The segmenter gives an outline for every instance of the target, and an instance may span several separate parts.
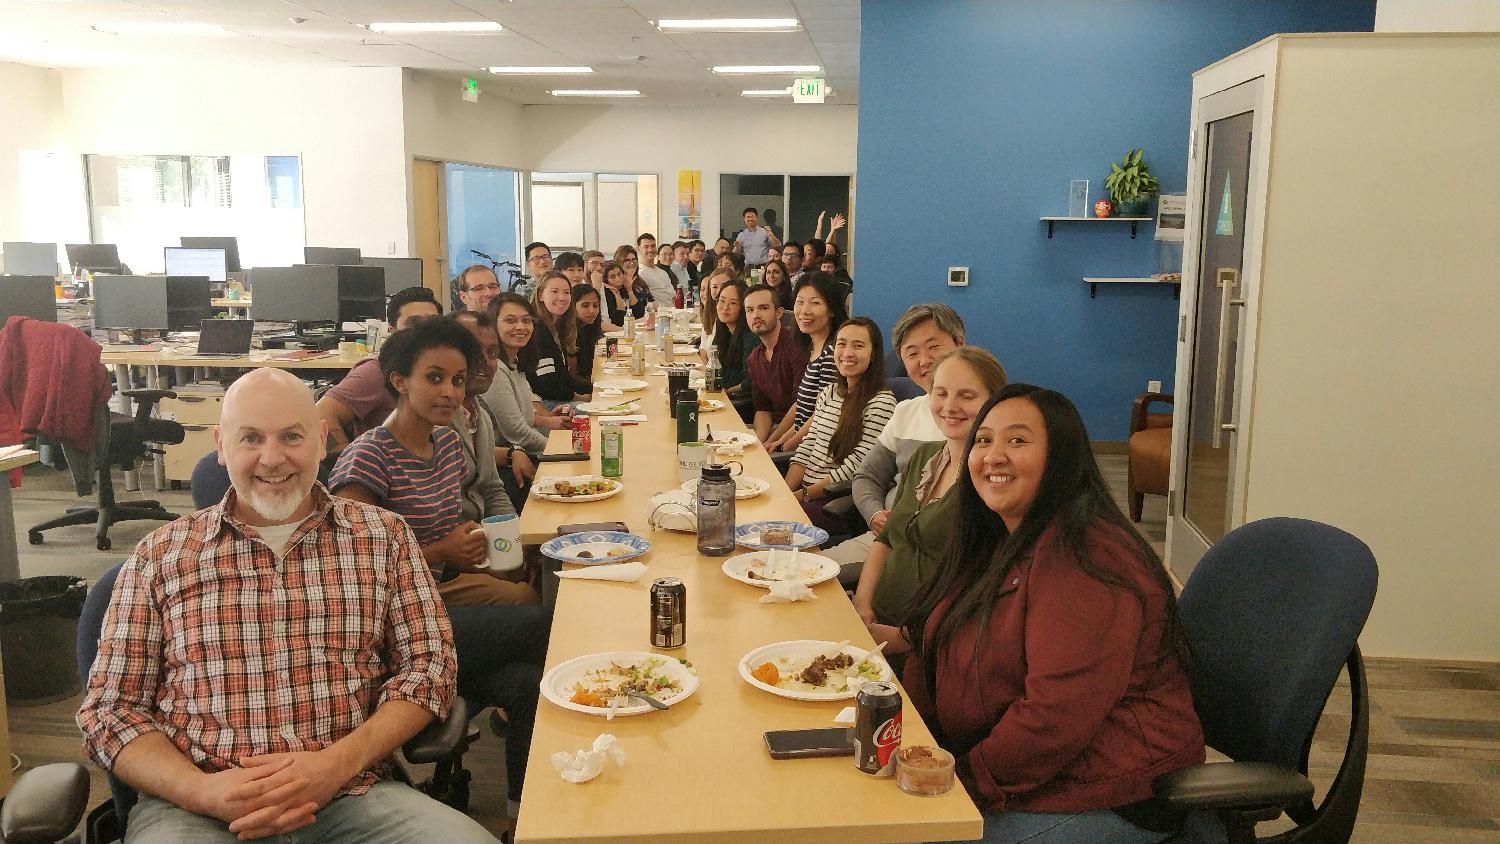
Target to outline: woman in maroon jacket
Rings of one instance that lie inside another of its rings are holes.
[[[915,599],[907,627],[914,648],[903,678],[913,703],[956,759],[959,776],[984,813],[986,842],[1160,842],[1180,828],[1182,819],[1151,799],[1151,782],[1156,776],[1204,761],[1204,742],[1184,669],[1186,646],[1176,615],[1172,585],[1157,555],[1134,530],[1113,501],[1093,459],[1087,433],[1074,405],[1057,392],[1015,383],[999,391],[980,411],[966,450],[966,471],[954,488],[959,497],[958,523],[946,561]]]

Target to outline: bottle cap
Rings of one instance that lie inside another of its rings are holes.
[[[722,480],[727,481],[731,479],[731,472],[730,467],[726,464],[705,464],[701,470],[701,476],[703,480]]]

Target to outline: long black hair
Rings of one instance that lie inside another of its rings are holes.
[[[1174,587],[1159,557],[1138,533],[1114,501],[1093,457],[1087,432],[1074,404],[1058,392],[1027,384],[1010,384],[995,393],[977,413],[964,450],[965,459],[952,493],[959,497],[956,526],[938,569],[913,599],[911,611],[904,625],[916,651],[924,658],[929,689],[933,688],[937,658],[959,630],[992,614],[1003,584],[1016,564],[1031,556],[1044,532],[1056,527],[1063,551],[1085,574],[1105,584],[1133,594],[1147,611],[1147,595],[1131,580],[1095,563],[1089,548],[1088,531],[1103,522],[1109,542],[1120,542],[1118,557],[1138,562],[1161,590],[1167,611],[1162,638],[1163,654],[1171,650],[1187,666],[1186,641],[1177,618]],[[966,466],[979,429],[995,405],[1014,398],[1024,398],[1036,406],[1043,417],[1047,438],[1046,464],[1036,498],[1013,535],[979,496]],[[937,606],[951,595],[954,599],[928,639],[926,627]]]
[[[728,367],[731,361],[736,369],[742,368],[745,347],[754,336],[748,329],[745,317],[744,300],[749,288],[743,281],[737,278],[728,278],[720,287],[719,296],[727,289],[734,289],[739,297],[741,310],[735,325],[732,330],[716,319],[712,343],[722,367]],[[717,296],[712,303],[716,316]]]
[[[795,286],[793,292],[793,300],[804,289],[810,287],[824,300],[829,312],[829,328],[825,345],[831,346],[839,329],[848,318],[848,314],[845,298],[832,275],[818,271],[804,273]],[[799,327],[796,334],[799,342],[806,348],[811,348],[811,336],[801,332]]]

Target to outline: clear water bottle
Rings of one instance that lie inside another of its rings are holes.
[[[635,339],[636,325],[634,316],[627,312],[624,321],[624,335],[623,339],[627,341],[632,341]]]
[[[703,388],[705,392],[718,392],[722,390],[722,366],[718,357],[717,348],[711,344],[708,348],[708,357]]]
[[[735,484],[728,465],[709,464],[702,467],[701,478],[696,490],[697,530],[697,548],[700,554],[708,556],[725,556],[734,552],[736,511]]]

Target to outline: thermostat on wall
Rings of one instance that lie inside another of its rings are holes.
[[[969,267],[950,267],[948,270],[948,286],[968,286],[969,282]]]

